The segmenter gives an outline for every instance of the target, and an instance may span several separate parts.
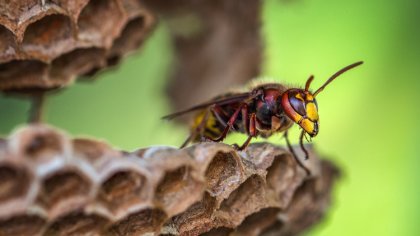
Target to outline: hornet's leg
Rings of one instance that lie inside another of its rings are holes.
[[[303,168],[308,176],[311,174],[310,170],[305,166],[303,164],[297,156],[293,148],[290,143],[290,141],[288,137],[288,131],[286,130],[284,134],[285,140],[290,152],[291,152],[297,162],[299,166]]]
[[[252,113],[250,117],[248,132],[249,135],[246,141],[240,146],[239,146],[236,144],[233,145],[235,148],[236,149],[240,151],[244,150],[249,144],[252,138],[257,136],[256,121],[256,114],[254,113]]]
[[[195,128],[197,129],[192,130],[190,134],[181,146],[180,148],[183,148],[188,145],[191,141],[199,132],[202,137],[202,135],[203,131],[210,112],[211,108],[207,108],[209,109],[206,109],[205,113],[203,116],[202,120],[201,120],[199,125]]]
[[[227,135],[227,134],[229,131],[233,126],[237,119],[240,112],[245,105],[246,107],[246,104],[241,104],[235,111],[233,115],[230,118],[228,122],[226,127],[224,129],[222,133],[218,138],[214,139],[207,137],[205,138],[212,141],[217,142],[223,141],[223,140]]]
[[[305,147],[304,148],[303,139],[305,135],[305,131],[303,129],[300,136],[300,146],[303,151],[305,154],[305,159],[306,161],[309,157],[309,154]]]
[[[243,123],[244,131],[245,129],[248,134],[249,134],[249,128],[248,124],[249,126],[248,105],[244,105],[241,111],[242,115]]]
[[[191,141],[193,137],[193,135],[194,137],[196,133],[195,132],[191,132],[190,134],[180,147],[180,149],[181,149],[187,146]]]
[[[240,104],[238,108],[237,108],[232,116],[231,116],[222,133],[219,137],[215,139],[208,137],[204,137],[205,139],[210,140],[214,142],[218,142],[223,141],[226,137],[229,131],[233,126],[238,117],[240,111],[242,111],[243,118],[245,126],[244,129],[246,130],[248,126],[247,124],[248,120],[247,116],[248,112],[248,106],[247,102],[248,102],[257,97],[264,94],[264,91],[260,89],[253,91],[253,93],[250,97],[246,99],[244,103]],[[215,112],[215,116],[220,120],[223,120],[218,117],[218,116],[217,112]]]
[[[252,136],[248,136],[248,137],[244,143],[240,146],[237,144],[236,143],[232,145],[236,150],[241,151],[245,149],[249,144],[251,140],[254,137]]]

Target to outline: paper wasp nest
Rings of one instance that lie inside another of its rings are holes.
[[[155,19],[151,12],[143,6],[140,0],[46,0],[44,5],[42,0],[31,0],[7,1],[1,0],[0,5],[0,91],[49,90],[65,86],[72,82],[77,76],[92,73],[100,69],[116,63],[123,55],[139,46],[145,38],[154,24]]]
[[[66,134],[44,125],[33,125],[20,129],[8,138],[0,140],[0,235],[192,235],[296,235],[318,221],[329,206],[331,189],[338,172],[331,163],[319,160],[312,150],[312,159],[307,163],[313,174],[309,178],[290,154],[282,148],[269,144],[253,144],[244,152],[236,152],[229,146],[222,144],[204,143],[181,150],[169,147],[152,147],[129,153],[113,149],[103,142],[84,139],[70,139]]]
[[[213,0],[209,1],[203,0],[144,0],[145,4],[159,14],[168,27],[170,34],[176,60],[167,87],[167,91],[174,111],[195,105],[199,102],[203,102],[218,95],[228,87],[233,87],[241,85],[259,75],[263,55],[263,41],[260,33],[262,4],[262,0]]]

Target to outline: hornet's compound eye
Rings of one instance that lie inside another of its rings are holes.
[[[289,101],[292,107],[296,112],[302,116],[304,116],[306,115],[305,102],[304,97],[302,97],[305,95],[297,91],[292,91],[294,92],[290,92],[289,97]]]

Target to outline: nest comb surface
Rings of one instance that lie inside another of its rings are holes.
[[[7,139],[0,139],[0,235],[199,235],[296,235],[319,220],[329,206],[331,189],[338,171],[330,162],[320,160],[311,149],[311,159],[307,164],[314,175],[308,177],[292,156],[282,148],[269,144],[253,144],[244,152],[237,152],[229,146],[223,144],[205,143],[182,149],[161,146],[142,149],[130,153],[113,149],[103,142],[86,139],[72,139],[60,131],[45,125],[32,125],[20,129]]]
[[[41,0],[31,0],[7,1],[1,0],[0,5],[0,91],[11,91],[15,92],[37,90],[50,90],[65,86],[72,82],[79,75],[90,74],[100,69],[116,63],[124,54],[137,48],[143,41],[153,27],[156,17],[138,0],[47,0],[44,5]]]

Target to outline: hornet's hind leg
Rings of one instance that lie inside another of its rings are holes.
[[[247,105],[245,104],[241,104],[235,111],[228,121],[226,126],[223,131],[219,137],[214,139],[209,137],[205,137],[205,139],[210,140],[214,142],[219,142],[223,141],[226,137],[231,128],[233,128],[233,126],[238,118],[239,114],[242,109],[247,109]]]
[[[244,124],[248,131],[248,137],[246,141],[240,146],[236,144],[233,145],[235,148],[236,149],[240,151],[244,150],[249,144],[252,138],[257,136],[258,134],[258,132],[256,128],[256,114],[254,113],[252,113],[249,119],[249,121],[248,123],[248,119],[244,119]],[[243,114],[247,114],[242,117],[248,117],[247,112],[247,110],[243,111]],[[249,126],[248,128],[248,124],[249,122]]]
[[[201,137],[203,137],[203,133],[204,131],[205,125],[209,117],[210,111],[211,109],[212,111],[212,107],[209,107],[205,112],[202,119],[197,127],[190,132],[190,134],[184,142],[180,147],[180,148],[184,148],[185,147],[195,138],[197,134],[200,134]]]

